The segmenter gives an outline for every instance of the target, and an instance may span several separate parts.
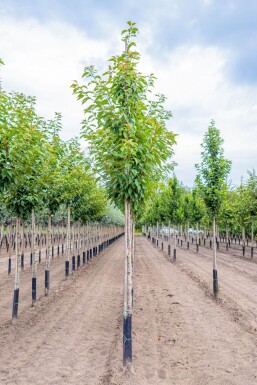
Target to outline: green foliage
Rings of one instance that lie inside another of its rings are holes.
[[[101,217],[101,222],[103,223],[116,225],[119,226],[124,226],[125,221],[124,216],[124,215],[120,210],[119,208],[114,206],[112,203],[108,202],[106,208],[106,212],[102,218]]]
[[[64,142],[60,139],[59,134],[62,127],[61,114],[55,113],[54,119],[46,121],[35,113],[36,98],[19,93],[7,93],[1,90],[0,95],[0,183],[1,205],[1,220],[11,220],[14,216],[18,216],[25,220],[31,216],[32,208],[38,213],[46,206],[47,213],[53,216],[61,211],[61,207],[70,205],[72,209],[72,220],[79,220],[84,223],[93,220],[100,220],[106,213],[106,207],[107,203],[106,192],[103,187],[99,185],[81,148],[77,138]]]
[[[220,213],[219,218],[219,224],[220,228],[224,230],[225,230],[227,226],[231,231],[235,231],[236,230],[235,225],[237,221],[235,203],[237,199],[237,192],[234,188],[233,190],[229,189],[228,189],[224,195],[224,197],[222,201]]]
[[[247,189],[249,197],[249,204],[248,211],[249,209],[249,214],[252,218],[256,218],[257,214],[257,178],[256,171],[254,170],[250,171],[248,171],[249,178],[248,179],[246,183],[247,183]]]
[[[172,116],[171,112],[164,109],[165,97],[162,95],[155,95],[150,100],[149,96],[154,86],[154,75],[145,76],[140,73],[137,68],[140,57],[139,53],[133,49],[136,45],[134,40],[138,31],[134,23],[128,21],[128,28],[122,31],[122,39],[125,43],[125,51],[120,55],[114,56],[110,59],[108,70],[99,75],[93,66],[86,67],[82,77],[86,79],[86,84],[80,86],[76,81],[72,86],[73,91],[85,106],[85,116],[82,135],[90,144],[90,152],[95,168],[105,182],[109,197],[118,205],[122,206],[125,200],[129,200],[134,211],[138,210],[141,203],[146,196],[149,185],[154,181],[159,180],[163,172],[170,168],[166,164],[167,159],[173,154],[172,148],[175,142],[175,135],[166,129],[166,121]]]
[[[30,214],[33,207],[37,206],[42,198],[42,190],[41,179],[44,162],[46,155],[44,151],[44,144],[46,141],[46,137],[42,131],[42,120],[37,115],[35,111],[35,98],[31,97],[27,97],[23,94],[15,93],[8,94],[4,93],[0,97],[0,189],[3,194],[3,198],[9,210],[18,216],[25,218]]]
[[[184,189],[182,185],[178,180],[176,176],[174,174],[173,178],[170,178],[168,182],[169,196],[169,218],[171,222],[172,223],[177,224],[181,223],[181,222],[183,218],[183,211],[181,210],[182,202],[182,196]]]
[[[156,185],[152,193],[146,201],[137,218],[138,225],[149,224],[153,224],[165,222],[166,224],[170,221],[172,224],[176,224],[184,222],[184,211],[183,198],[186,190],[178,180],[175,175],[168,180],[167,184],[160,183]]]
[[[220,136],[220,132],[215,126],[215,122],[211,120],[211,123],[206,134],[204,135],[204,139],[202,145],[203,150],[201,154],[202,162],[196,165],[196,167],[198,174],[196,178],[196,183],[203,196],[207,208],[212,217],[216,217],[218,216],[223,198],[226,191],[226,181],[231,168],[231,162],[225,159],[223,154],[224,152],[222,147],[223,140]]]
[[[201,196],[200,192],[198,188],[194,188],[192,192],[190,203],[190,222],[194,224],[201,221],[205,214],[206,210],[206,208],[203,200]]]

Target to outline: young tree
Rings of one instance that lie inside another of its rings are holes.
[[[199,224],[205,213],[205,206],[199,190],[195,187],[192,191],[192,198],[190,202],[190,215],[192,223],[196,224],[196,248],[198,252],[199,242]]]
[[[213,291],[215,298],[218,294],[218,278],[217,267],[216,244],[216,220],[219,214],[226,189],[226,181],[231,168],[231,161],[224,159],[224,151],[222,147],[223,139],[221,138],[219,130],[215,126],[215,122],[212,120],[203,140],[202,146],[203,150],[201,153],[201,163],[196,165],[196,168],[198,172],[196,179],[196,183],[202,193],[207,209],[212,217],[213,233]]]
[[[254,232],[254,220],[256,219],[257,213],[257,177],[256,172],[257,171],[253,170],[252,171],[248,171],[249,179],[248,177],[247,184],[247,188],[249,196],[249,212],[251,219],[251,235],[252,249],[251,253],[253,253]]]
[[[229,231],[234,230],[234,226],[236,222],[235,198],[236,194],[237,194],[235,190],[228,189],[224,195],[224,199],[222,201],[219,219],[219,224],[223,227],[224,227],[226,235],[226,248],[228,251],[229,243]]]
[[[234,196],[234,208],[236,216],[237,223],[240,225],[242,237],[243,246],[245,246],[245,238],[246,234],[245,231],[245,227],[247,223],[251,218],[251,211],[250,213],[251,207],[251,198],[249,189],[248,189],[246,184],[244,184],[242,179],[240,186],[238,186],[236,190],[236,194]]]
[[[108,70],[99,76],[93,67],[86,67],[83,76],[87,80],[87,84],[80,86],[75,82],[72,86],[75,94],[85,105],[85,119],[83,125],[83,137],[89,141],[91,156],[98,172],[104,180],[110,198],[119,206],[125,208],[125,245],[126,249],[125,270],[125,281],[123,322],[124,334],[124,365],[130,368],[132,361],[132,263],[134,216],[145,196],[148,187],[151,182],[160,178],[164,169],[166,161],[173,154],[172,147],[175,142],[175,135],[166,129],[166,122],[171,116],[171,112],[164,109],[165,96],[159,94],[150,99],[149,96],[154,84],[154,75],[144,76],[136,69],[141,55],[132,48],[136,45],[134,40],[138,31],[134,23],[128,21],[128,28],[122,31],[122,40],[125,45],[125,51],[120,55],[114,56],[109,60],[110,64]]]
[[[20,225],[21,219],[26,219],[31,215],[34,220],[34,209],[38,206],[42,189],[41,179],[44,160],[47,155],[44,149],[45,136],[41,129],[42,127],[42,119],[38,117],[35,111],[35,98],[26,96],[18,93],[4,94],[4,103],[1,97],[0,112],[1,117],[0,130],[0,150],[1,154],[0,163],[1,168],[0,173],[0,187],[3,192],[6,205],[9,211],[16,216],[16,250],[15,273],[15,282],[13,306],[13,319],[17,318],[19,298],[20,276]],[[35,293],[36,264],[33,241],[35,240],[33,236],[32,243],[33,262],[32,289],[32,304],[34,300],[33,293]]]

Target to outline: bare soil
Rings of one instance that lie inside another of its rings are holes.
[[[122,365],[122,308],[123,298],[124,238],[120,239],[65,281],[60,277],[64,275],[64,262],[62,258],[54,258],[52,275],[57,277],[49,296],[40,298],[35,309],[30,308],[30,279],[25,279],[25,274],[29,275],[29,269],[23,273],[22,284],[24,306],[21,310],[19,320],[13,326],[10,321],[11,305],[8,311],[2,304],[6,296],[1,284],[0,331],[0,385],[23,385],[80,384],[93,385],[228,385],[255,385],[257,381],[257,343],[256,318],[257,314],[256,293],[257,264],[220,254],[218,267],[221,291],[220,299],[216,300],[211,295],[212,275],[211,250],[201,249],[198,254],[191,250],[177,249],[177,264],[171,263],[166,251],[162,252],[143,237],[136,237],[135,280],[135,289],[133,325],[133,373],[124,373]]]

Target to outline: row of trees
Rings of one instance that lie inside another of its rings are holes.
[[[231,166],[231,162],[224,157],[224,152],[222,147],[223,141],[218,130],[215,126],[215,122],[212,121],[203,139],[201,157],[201,163],[196,165],[197,174],[194,187],[191,189],[184,187],[175,176],[169,179],[168,184],[159,185],[157,190],[150,196],[140,214],[139,221],[142,224],[154,224],[158,222],[172,223],[174,227],[180,225],[184,225],[187,229],[187,233],[189,238],[189,226],[196,227],[198,239],[198,233],[199,223],[206,229],[210,229],[213,237],[212,247],[213,249],[213,292],[216,297],[218,293],[218,282],[216,248],[216,238],[217,228],[226,235],[228,243],[228,233],[242,233],[243,245],[245,241],[246,231],[254,241],[254,222],[257,216],[257,177],[254,170],[249,172],[249,176],[245,183],[242,182],[238,187],[228,185],[227,180]]]
[[[7,92],[1,89],[0,94],[0,198],[2,211],[0,217],[15,217],[16,225],[16,252],[14,298],[13,303],[13,318],[17,318],[19,298],[20,276],[20,254],[19,245],[21,221],[31,219],[32,233],[32,292],[36,284],[36,268],[37,262],[35,254],[35,215],[43,210],[47,213],[47,234],[48,250],[50,243],[52,217],[61,209],[65,208],[67,213],[67,240],[69,244],[70,234],[70,220],[78,221],[83,224],[92,221],[101,220],[104,216],[106,221],[111,219],[106,216],[107,194],[102,185],[98,183],[89,162],[81,148],[77,137],[66,142],[60,139],[61,123],[61,115],[56,113],[52,120],[45,120],[36,113],[36,99],[18,92]],[[50,252],[47,252],[45,268],[45,293],[48,294],[50,287]],[[70,268],[68,256],[65,263],[65,272],[68,277]]]
[[[183,233],[187,231],[187,227],[196,229],[198,224],[199,228],[206,230],[206,234],[211,232],[211,217],[207,209],[202,195],[197,185],[192,188],[183,185],[174,174],[167,182],[158,184],[155,189],[147,200],[138,217],[138,226],[145,224],[167,223],[170,221],[172,225],[177,226],[180,231],[183,227]],[[238,186],[234,186],[230,184],[226,187],[217,219],[217,227],[219,232],[223,234],[229,233],[240,236],[244,240],[246,236],[253,239],[257,231],[257,176],[254,170],[248,172],[249,177]]]

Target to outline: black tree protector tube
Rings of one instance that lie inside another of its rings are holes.
[[[76,263],[75,256],[72,256],[72,271],[75,271],[76,267]]]
[[[32,280],[32,306],[36,301],[36,285],[37,287],[36,283],[36,279],[37,281],[36,277],[33,277]]]
[[[168,245],[168,256],[170,256],[171,252],[171,247],[172,246]]]
[[[69,275],[69,261],[65,261],[65,276],[68,277]]]
[[[189,242],[187,242],[187,249],[189,249]]]
[[[243,256],[245,256],[245,245],[242,246]]]
[[[218,294],[218,274],[216,269],[213,269],[213,291],[215,298]]]
[[[59,257],[60,253],[60,247],[58,245],[57,250],[57,254]]]
[[[196,247],[196,252],[200,251],[199,250],[199,244],[197,242]]]
[[[32,266],[32,261],[33,257],[32,256],[32,252],[30,255],[30,266]]]
[[[92,249],[90,249],[90,259],[92,259]]]
[[[173,249],[173,262],[176,262],[176,249]]]
[[[87,261],[89,261],[90,257],[90,253],[88,249],[87,251]]]
[[[54,256],[54,247],[52,245],[52,259]]]
[[[8,265],[8,275],[12,274],[11,273],[11,259],[9,256]]]
[[[21,269],[24,270],[24,254],[21,254]]]
[[[254,249],[255,248],[251,247],[251,258],[253,258],[253,255]]]
[[[162,244],[161,248],[163,251],[163,245],[164,247],[163,241]]]
[[[126,318],[125,316],[123,319],[123,362],[124,366],[125,366],[132,363],[132,317],[129,313]]]
[[[18,288],[14,290],[13,305],[12,318],[15,319],[17,318],[18,312],[19,296],[19,288]]]
[[[78,255],[77,258],[77,268],[80,268],[80,255]]]
[[[50,277],[49,272],[50,274],[49,270],[45,270],[45,289],[48,293],[50,289]]]
[[[87,252],[83,251],[83,265],[85,265],[86,261],[86,253]]]
[[[39,265],[41,262],[41,250],[39,250]]]

